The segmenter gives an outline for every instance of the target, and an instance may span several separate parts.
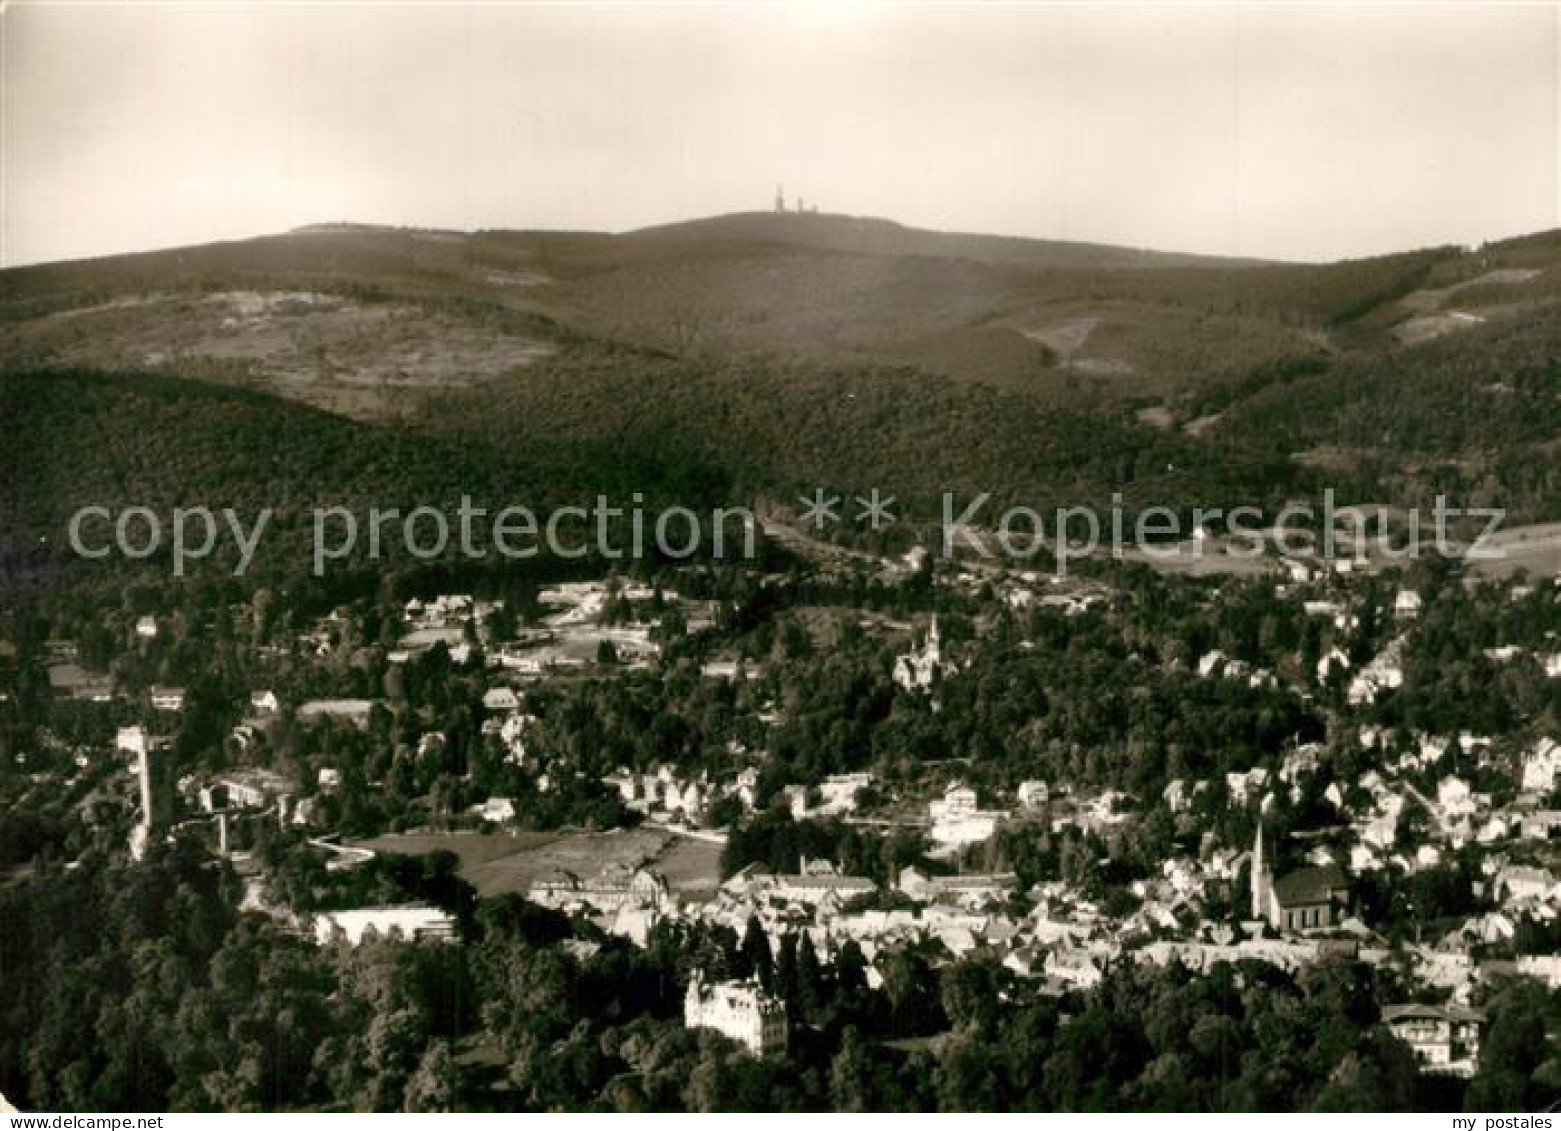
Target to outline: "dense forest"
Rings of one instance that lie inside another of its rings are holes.
[[[1121,413],[1054,408],[1018,392],[966,385],[912,371],[688,362],[631,350],[574,349],[498,384],[428,396],[397,423],[352,422],[263,394],[171,378],[79,372],[9,373],[0,384],[0,416],[13,439],[3,454],[4,547],[13,572],[65,558],[65,521],[82,504],[234,507],[250,519],[264,506],[277,509],[267,550],[308,523],[311,506],[436,506],[452,513],[463,494],[489,507],[519,502],[540,510],[597,497],[702,506],[793,498],[816,487],[892,493],[912,523],[936,523],[946,492],[962,505],[988,492],[994,508],[1018,502],[1046,513],[1063,504],[1209,506],[1256,505],[1271,514],[1289,498],[1315,498],[1326,484],[1340,499],[1429,507],[1438,493],[1460,506],[1505,506],[1510,521],[1551,517],[1561,505],[1561,481],[1552,449],[1561,433],[1561,319],[1540,319],[1383,354],[1283,366],[1249,374],[1240,394],[1216,393],[1189,411],[1219,415],[1198,437],[1149,426]]]

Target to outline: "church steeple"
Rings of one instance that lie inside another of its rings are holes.
[[[1251,915],[1253,919],[1268,920],[1272,888],[1272,873],[1265,856],[1263,826],[1259,820],[1252,853],[1250,873],[1251,907]]]

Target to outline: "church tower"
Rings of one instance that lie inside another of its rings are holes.
[[[775,198],[774,211],[778,213],[783,213],[786,211],[784,194],[783,193],[783,186],[778,185]]]
[[[1261,821],[1259,821],[1252,853],[1250,874],[1251,896],[1251,917],[1256,920],[1268,920],[1272,898],[1272,873],[1265,856],[1263,830]]]

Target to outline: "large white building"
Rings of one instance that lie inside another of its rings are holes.
[[[706,1028],[715,1030],[748,1049],[753,1055],[762,1056],[785,1048],[787,1041],[787,1021],[784,1003],[766,991],[755,981],[707,983],[697,974],[689,986],[685,1001],[685,1024],[689,1029]]]
[[[660,873],[645,867],[633,868],[621,862],[605,866],[594,878],[584,878],[568,870],[559,869],[534,881],[528,893],[528,898],[539,905],[562,910],[593,909],[600,912],[616,912],[623,909],[653,909],[661,912],[671,909],[674,903],[668,883]]]
[[[454,941],[456,937],[456,922],[450,914],[435,907],[380,907],[320,913],[314,921],[315,938],[319,944],[324,945],[340,937],[356,947],[367,938],[398,939],[405,941]]]
[[[942,796],[928,803],[928,814],[931,825],[929,834],[934,843],[944,848],[952,848],[981,842],[990,838],[995,832],[999,823],[1009,815],[1004,811],[979,809],[976,790],[957,782],[951,782]]]
[[[1018,889],[1017,877],[1012,873],[967,874],[947,876],[934,876],[912,865],[901,870],[896,885],[898,890],[913,899],[926,902],[944,899],[950,899],[967,904],[978,904],[1006,899]]]
[[[1420,1004],[1386,1005],[1382,1011],[1382,1021],[1397,1038],[1409,1045],[1415,1054],[1419,1068],[1423,1073],[1467,1077],[1473,1076],[1477,1066],[1484,1014],[1480,1011],[1453,1005],[1441,1006]]]

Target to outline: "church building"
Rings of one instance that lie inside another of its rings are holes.
[[[1276,881],[1265,853],[1263,829],[1259,823],[1252,853],[1251,868],[1251,915],[1280,931],[1295,932],[1338,925],[1348,905],[1349,892],[1347,879],[1339,868],[1333,865],[1303,868],[1287,873]]]

